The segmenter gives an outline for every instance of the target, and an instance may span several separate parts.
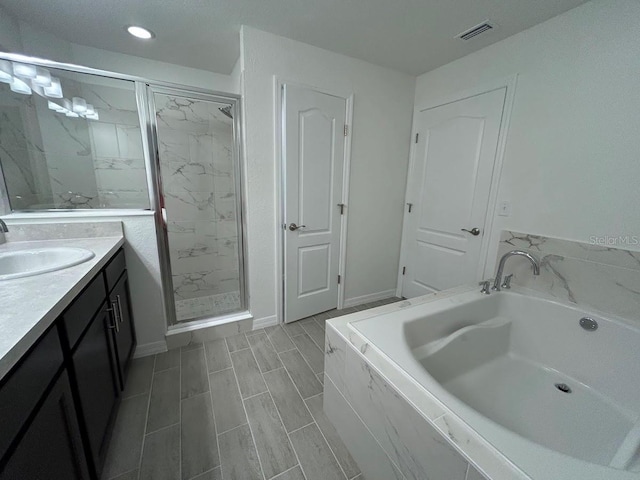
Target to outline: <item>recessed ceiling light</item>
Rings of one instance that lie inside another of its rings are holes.
[[[139,26],[129,26],[125,28],[127,29],[128,33],[137,38],[146,40],[151,39],[155,37],[154,33],[147,29]]]

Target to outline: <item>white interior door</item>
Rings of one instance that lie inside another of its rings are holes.
[[[285,224],[284,243],[285,322],[289,322],[338,307],[338,273],[340,253],[341,207],[343,191],[343,173],[345,158],[344,128],[346,116],[346,99],[299,87],[284,85],[283,104],[284,213]]]
[[[402,295],[409,298],[472,282],[478,280],[482,239],[487,212],[492,175],[495,161],[506,90],[503,88],[422,111],[417,116],[418,143],[415,149],[414,163],[407,187],[411,213],[407,207],[405,237],[403,245],[405,256]]]

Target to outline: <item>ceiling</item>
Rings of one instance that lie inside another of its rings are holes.
[[[239,55],[239,28],[243,24],[373,63],[416,75],[431,70],[582,4],[586,0],[54,0],[0,0],[0,5],[21,20],[37,25],[55,35],[75,43],[220,73],[230,73]],[[470,41],[459,40],[455,35],[485,20],[493,21],[499,27]],[[156,33],[156,39],[146,42],[137,40],[125,33],[124,26],[132,24],[143,25]]]

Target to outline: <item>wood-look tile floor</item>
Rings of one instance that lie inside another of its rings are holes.
[[[352,480],[365,480],[323,411],[322,387],[324,364],[324,323],[330,318],[396,301],[392,298],[356,307],[330,311],[286,325],[270,327],[133,360],[127,385],[118,413],[103,474],[104,480]]]

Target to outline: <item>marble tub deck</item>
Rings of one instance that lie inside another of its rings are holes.
[[[531,480],[526,475],[488,442],[469,427],[434,396],[403,372],[383,353],[348,325],[375,315],[390,313],[409,307],[446,299],[478,287],[463,286],[433,294],[378,307],[374,310],[353,313],[347,316],[329,319],[326,326],[324,404],[325,413],[330,418],[369,480],[395,479],[468,480],[498,479],[503,480]]]
[[[136,359],[131,367],[128,383],[118,414],[103,475],[103,480],[191,480],[252,480],[364,480],[363,476],[323,411],[325,323],[329,318],[347,314],[399,300],[389,299],[351,308],[331,311],[286,325],[269,327],[203,343],[196,343],[153,356]]]

